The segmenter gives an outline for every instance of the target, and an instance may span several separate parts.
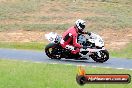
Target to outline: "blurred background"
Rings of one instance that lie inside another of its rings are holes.
[[[44,34],[50,32],[56,32],[61,35],[62,33],[70,27],[74,25],[74,24],[77,19],[81,19],[86,20],[87,23],[85,31],[86,30],[91,32],[95,32],[102,36],[106,44],[105,43],[107,49],[109,50],[112,57],[132,58],[132,0],[0,0],[0,47],[3,48],[7,48],[26,49],[43,50],[43,47],[48,43],[44,38]]]

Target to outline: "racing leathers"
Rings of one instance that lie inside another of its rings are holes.
[[[70,53],[76,54],[80,52],[80,48],[83,47],[83,46],[78,43],[77,44],[78,30],[76,26],[74,26],[70,28],[65,32],[64,33],[62,36],[61,42],[60,42],[62,47],[70,50],[72,52]],[[83,34],[89,33],[87,32],[80,32]]]

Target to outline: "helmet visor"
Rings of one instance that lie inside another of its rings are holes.
[[[79,26],[83,29],[85,28],[85,25],[84,25],[80,23],[79,22]]]

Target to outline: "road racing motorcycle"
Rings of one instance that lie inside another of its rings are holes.
[[[45,38],[50,42],[47,46],[46,44],[45,51],[46,55],[50,58],[52,59],[56,59],[60,60],[62,58],[68,59],[83,60],[87,60],[91,58],[92,59],[97,62],[98,62],[102,63],[107,61],[109,58],[109,52],[105,49],[104,45],[104,41],[103,40],[100,36],[96,34],[91,32],[91,33],[90,37],[88,34],[79,34],[77,40],[80,45],[86,46],[86,48],[81,48],[79,53],[75,54],[72,54],[70,50],[62,47],[61,46],[60,42],[62,38],[63,37],[54,32],[49,32],[51,33],[45,34]]]

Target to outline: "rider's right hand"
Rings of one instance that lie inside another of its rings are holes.
[[[87,49],[87,46],[84,46],[81,48],[86,49]]]

